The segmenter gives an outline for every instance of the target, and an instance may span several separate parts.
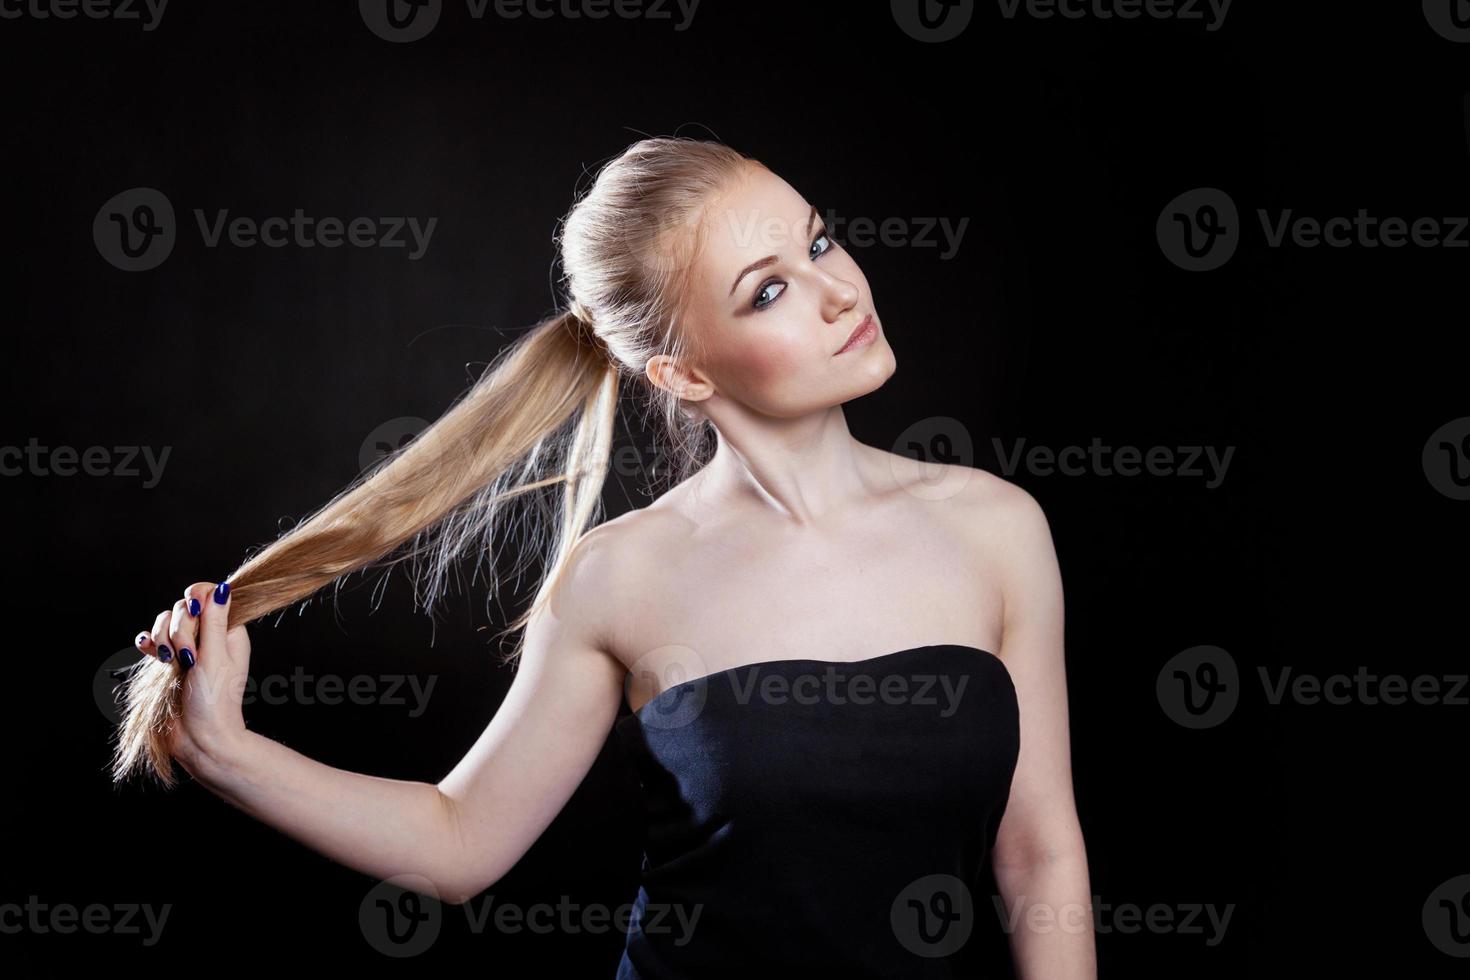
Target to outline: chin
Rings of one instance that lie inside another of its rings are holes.
[[[881,349],[869,349],[867,362],[853,369],[855,387],[845,400],[850,400],[872,392],[883,386],[896,370],[896,358],[891,349],[885,343]]]

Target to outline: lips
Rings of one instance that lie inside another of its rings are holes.
[[[874,326],[874,319],[871,313],[864,317],[862,321],[857,325],[849,336],[844,344],[836,353],[839,354],[851,348],[864,334],[869,328]]]

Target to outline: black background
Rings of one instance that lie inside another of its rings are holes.
[[[971,438],[968,462],[1024,485],[1048,512],[1065,580],[1075,782],[1095,895],[1109,905],[1234,906],[1223,942],[1169,928],[1098,936],[1102,976],[1243,977],[1390,964],[1420,977],[1462,975],[1465,962],[1435,950],[1420,919],[1431,891],[1470,868],[1458,795],[1464,780],[1464,705],[1268,704],[1255,672],[1463,675],[1466,506],[1433,488],[1420,459],[1431,432],[1466,413],[1465,248],[1269,247],[1255,212],[1444,219],[1468,213],[1470,48],[1431,31],[1420,5],[1234,4],[1218,31],[1198,20],[1007,17],[987,3],[957,39],[923,44],[900,29],[888,5],[705,1],[685,31],[668,19],[476,19],[452,2],[427,38],[393,45],[370,33],[354,4],[174,2],[153,31],[120,20],[1,19],[8,314],[4,445],[171,447],[163,477],[6,475],[8,671],[4,716],[11,763],[0,902],[171,905],[160,943],[118,933],[0,933],[0,948],[48,964],[86,955],[178,967],[393,966],[364,939],[358,908],[374,882],[305,849],[187,782],[175,793],[108,782],[109,723],[92,693],[100,667],[194,580],[215,580],[355,476],[363,439],[388,419],[439,415],[503,342],[553,308],[552,232],[591,168],[643,135],[713,136],[765,162],[822,210],[849,217],[969,220],[957,253],[909,244],[849,244],[871,284],[900,367],[887,386],[846,406],[854,435],[899,450],[905,429],[942,424]],[[414,609],[407,579],[393,572],[375,609],[371,578],[253,627],[253,673],[433,678],[429,708],[296,702],[247,706],[250,726],[328,764],[382,776],[437,782],[471,746],[510,683],[487,638],[518,608],[486,606],[482,582],[452,599],[436,625]],[[557,821],[492,893],[496,902],[623,905],[634,897],[639,853],[636,786],[610,745]],[[411,262],[403,249],[204,247],[191,212],[288,216],[298,206],[311,216],[437,216],[428,253]],[[621,935],[476,931],[449,905],[439,940],[407,966],[464,958],[486,970],[612,976]],[[1003,466],[1015,445],[1086,446],[1095,438],[1108,446],[1234,448],[1226,478],[1052,474]],[[180,216],[175,251],[155,270],[125,273],[102,259],[92,235],[93,216],[112,195],[142,185],[166,193]],[[1203,643],[1227,649],[1242,673],[1241,706],[1219,727],[1188,731],[1162,712],[1154,681],[1170,656]],[[1199,186],[1227,191],[1242,215],[1238,252],[1212,272],[1184,272],[1163,255],[1154,224],[1171,198]],[[647,502],[635,472],[608,483],[608,516]],[[994,959],[1003,937],[983,927],[975,949]]]

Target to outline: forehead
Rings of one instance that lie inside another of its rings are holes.
[[[709,205],[700,218],[701,260],[698,264],[698,275],[705,285],[722,286],[727,292],[733,276],[748,263],[768,255],[784,255],[793,247],[804,251],[806,232],[811,213],[811,205],[786,181],[763,167],[751,167],[743,179],[735,183]]]

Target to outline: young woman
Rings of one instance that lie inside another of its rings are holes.
[[[603,168],[559,229],[568,308],[519,337],[441,420],[220,583],[196,582],[142,634],[113,765],[116,780],[142,770],[173,786],[172,761],[234,806],[338,861],[377,878],[414,874],[418,889],[457,904],[495,883],[519,860],[579,785],[613,726],[643,784],[649,833],[642,880],[618,977],[699,978],[799,969],[848,977],[955,976],[951,958],[983,906],[968,891],[988,860],[997,876],[1019,977],[1065,980],[1095,976],[1086,859],[1071,787],[1060,576],[1047,523],[1035,500],[1015,485],[974,468],[924,464],[861,444],[847,430],[842,404],[880,387],[896,367],[870,288],[855,260],[828,236],[812,204],[764,165],[715,142],[662,138],[639,141]],[[468,542],[487,556],[504,509],[544,491],[559,497],[546,575],[533,604],[510,628],[524,630],[507,699],[466,757],[437,784],[379,778],[330,768],[246,729],[240,705],[251,651],[245,625],[414,543],[407,557],[430,556],[429,611],[448,567]],[[607,467],[620,378],[627,376],[659,410],[679,460],[675,485],[649,506],[592,528]]]

